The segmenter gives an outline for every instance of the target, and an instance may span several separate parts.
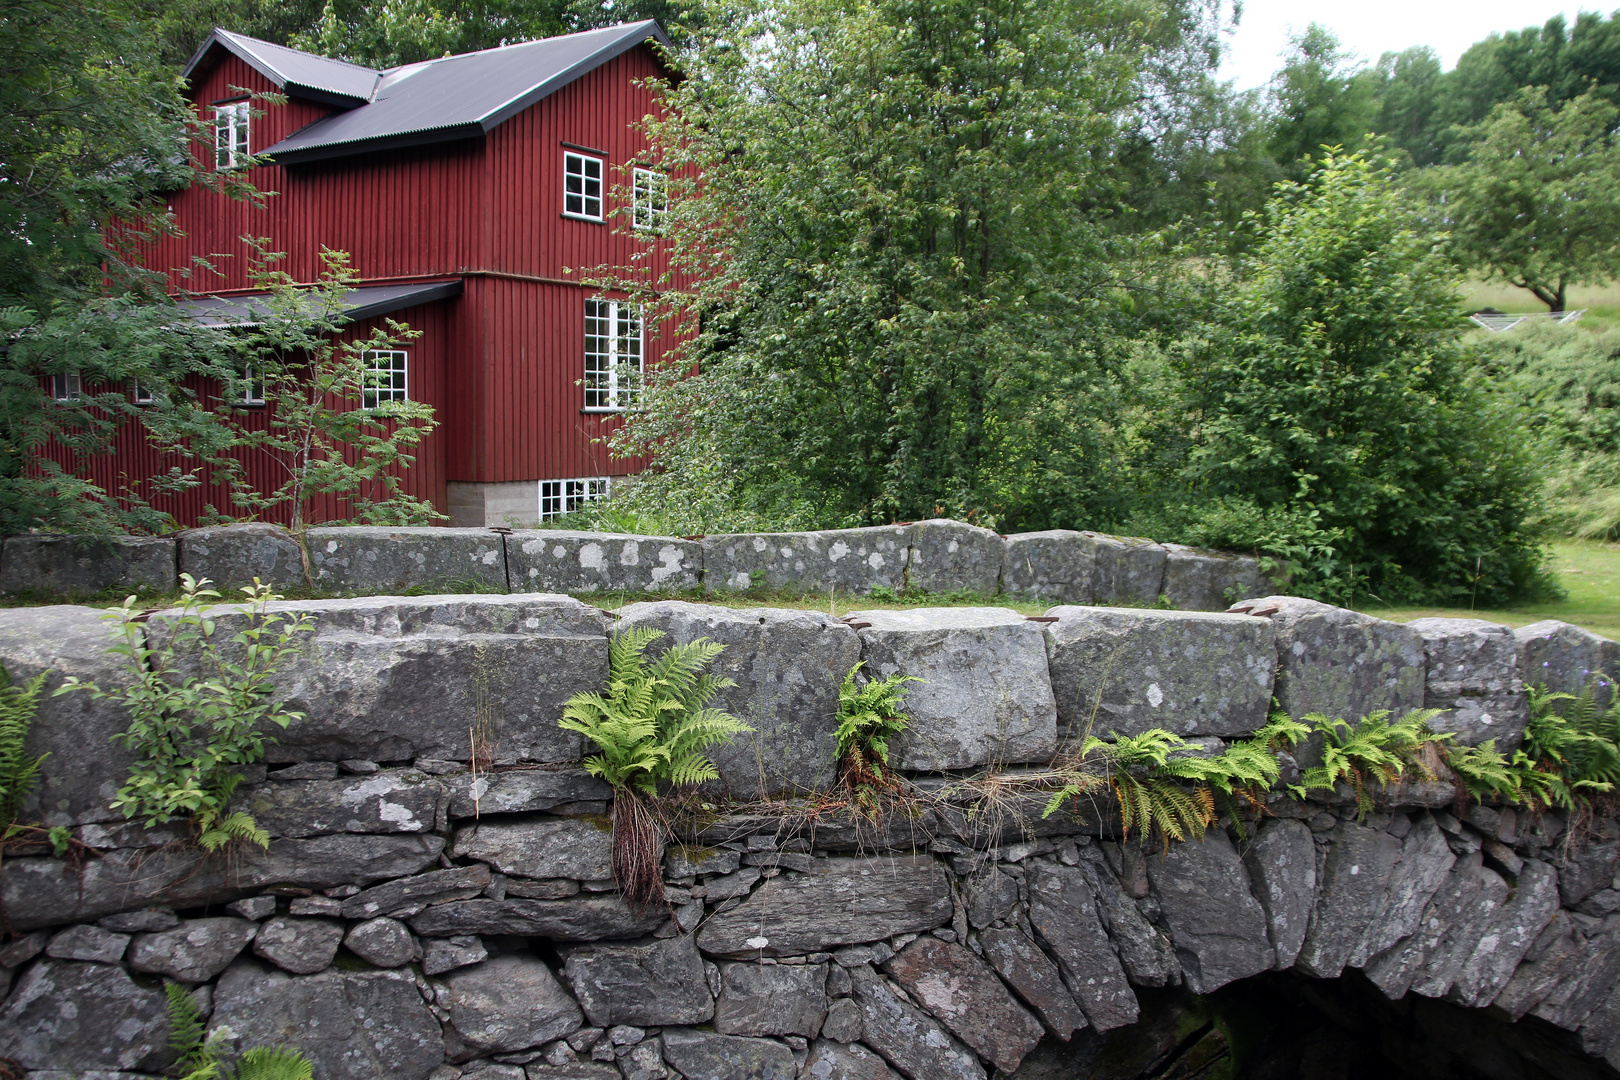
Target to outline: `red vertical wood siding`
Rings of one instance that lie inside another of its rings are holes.
[[[611,475],[637,471],[645,462],[612,458],[600,440],[619,425],[618,416],[583,412],[584,301],[595,292],[579,282],[599,267],[632,265],[631,255],[658,242],[629,233],[618,191],[630,187],[630,169],[647,151],[638,123],[654,108],[651,92],[639,82],[665,73],[650,49],[640,46],[595,69],[499,126],[484,138],[256,170],[252,179],[267,194],[262,207],[233,201],[199,188],[176,193],[170,205],[183,234],[151,245],[143,255],[147,266],[168,271],[176,291],[211,292],[253,291],[244,236],[265,237],[270,250],[287,253],[277,266],[303,282],[317,279],[322,248],[347,251],[364,283],[462,277],[462,297],[394,315],[426,333],[411,345],[413,396],[433,404],[441,427],[424,442],[406,488],[444,508],[446,481],[492,482]],[[607,224],[584,222],[561,216],[564,142],[603,151],[607,166]],[[238,96],[233,86],[263,93],[275,89],[262,75],[229,53],[198,78],[191,94],[205,120],[214,101]],[[293,99],[254,118],[250,148],[256,153],[334,110]],[[115,486],[120,473],[139,478],[166,468],[132,430],[121,435],[116,455],[92,463],[92,476]],[[217,492],[194,492],[165,505],[183,523],[194,521],[206,501],[225,508]],[[672,343],[668,329],[648,327],[646,356],[654,364]],[[664,268],[656,246],[653,260],[640,264],[656,275]],[[216,266],[217,275],[195,270],[201,260]]]
[[[179,454],[163,455],[147,442],[138,424],[123,424],[115,439],[113,452],[78,461],[58,448],[51,456],[66,469],[82,472],[114,497],[133,491],[184,525],[196,524],[210,504],[218,512],[238,515],[223,484],[206,484],[177,496],[151,497],[145,479],[168,472],[172,465],[186,469],[195,464]],[[444,422],[449,383],[446,371],[450,324],[457,299],[417,306],[389,316],[423,335],[400,346],[408,351],[410,398],[434,406],[436,418]],[[402,477],[402,490],[442,508],[446,500],[446,444],[442,427],[427,436],[414,450],[415,464],[408,469],[390,468],[390,473]],[[251,483],[261,493],[276,489],[287,476],[263,451],[238,453]],[[346,519],[351,513],[332,496],[312,498],[304,511],[307,523]],[[270,416],[267,407],[242,409],[232,414],[248,430],[266,430]],[[387,324],[380,318],[356,323],[339,336],[341,341],[368,338],[373,328]],[[219,400],[219,387],[195,383],[191,386],[211,406]],[[284,524],[290,520],[290,508],[280,508],[265,519]],[[91,386],[89,392],[102,392],[102,388]]]

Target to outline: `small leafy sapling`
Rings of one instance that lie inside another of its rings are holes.
[[[649,661],[645,651],[663,632],[649,628],[633,628],[616,635],[610,644],[610,675],[606,693],[576,693],[566,704],[558,727],[584,735],[600,750],[584,761],[585,769],[613,787],[613,868],[619,886],[631,904],[642,905],[665,900],[659,861],[665,827],[652,804],[662,785],[683,787],[718,778],[718,770],[704,752],[708,747],[753,730],[726,712],[710,707],[719,691],[737,685],[730,679],[702,672],[725,647],[706,639],[673,646]]]
[[[269,837],[247,813],[228,809],[244,767],[261,761],[274,732],[303,717],[276,698],[273,679],[315,627],[309,615],[268,611],[270,603],[280,598],[262,583],[242,588],[247,603],[223,608],[208,605],[221,595],[204,580],[182,573],[182,605],[149,621],[130,596],[121,608],[103,617],[115,624],[115,643],[107,652],[123,657],[128,683],[107,687],[69,675],[55,693],[82,691],[127,708],[132,721],[126,731],[113,737],[137,754],[129,776],[111,805],[150,828],[178,817],[190,819],[197,844],[212,852],[238,840],[267,847]]]

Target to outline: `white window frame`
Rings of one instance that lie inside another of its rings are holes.
[[[139,405],[148,405],[156,402],[155,394],[150,386],[143,385],[139,378],[132,378],[131,384],[132,403]]]
[[[611,477],[586,477],[582,478],[538,481],[538,519],[542,521],[551,520],[576,511],[586,503],[607,498],[611,491]]]
[[[361,353],[365,371],[362,393],[362,407],[367,410],[379,408],[385,404],[411,401],[409,390],[409,352],[403,349],[388,349],[384,350],[367,350]],[[379,376],[384,374],[388,377],[386,385],[377,381]],[[386,361],[387,367],[380,366]]]
[[[245,166],[249,155],[250,141],[250,101],[244,100],[215,106],[214,111],[215,139],[214,152],[215,171],[224,171]]]
[[[632,223],[635,230],[656,233],[662,233],[668,206],[668,176],[659,170],[638,167],[632,170]]]
[[[589,298],[585,300],[584,412],[620,412],[633,406],[638,401],[646,354],[644,329],[639,307],[627,302]]]
[[[266,404],[264,382],[261,374],[256,367],[250,365],[243,367],[242,382],[242,395],[238,403],[244,405],[261,406]]]
[[[564,150],[564,195],[563,216],[582,220],[603,221],[605,164],[602,158],[574,151]],[[571,189],[571,184],[576,185],[578,190]],[[591,176],[592,166],[596,175]]]
[[[82,379],[78,370],[51,375],[51,395],[57,402],[67,403],[80,401],[82,395]]]

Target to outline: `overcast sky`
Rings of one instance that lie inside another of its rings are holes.
[[[1544,0],[1338,0],[1245,0],[1241,20],[1221,72],[1243,89],[1264,84],[1278,67],[1291,30],[1302,30],[1314,21],[1329,26],[1348,49],[1373,62],[1385,51],[1399,51],[1414,45],[1428,45],[1437,52],[1445,69],[1450,70],[1464,50],[1490,33],[1541,25],[1551,16],[1562,12],[1571,23],[1579,10],[1607,11],[1611,8],[1597,5],[1570,5]]]

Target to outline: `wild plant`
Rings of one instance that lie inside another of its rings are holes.
[[[22,804],[37,782],[41,764],[48,755],[30,756],[26,750],[26,740],[34,718],[48,673],[43,672],[20,686],[13,684],[9,672],[0,666],[0,839],[9,834]]]
[[[1363,817],[1374,808],[1373,784],[1388,785],[1398,781],[1409,764],[1433,780],[1436,774],[1423,761],[1419,751],[1438,737],[1428,724],[1444,710],[1414,709],[1398,720],[1391,722],[1392,710],[1376,710],[1355,723],[1314,712],[1303,717],[1315,733],[1323,736],[1321,763],[1306,770],[1299,785],[1293,789],[1301,798],[1311,789],[1334,791],[1341,782],[1349,784],[1355,794],[1358,814]]]
[[[1612,793],[1620,782],[1620,700],[1604,710],[1595,705],[1595,685],[1590,684],[1577,694],[1550,691],[1543,685],[1527,686],[1530,708],[1523,745],[1506,758],[1496,750],[1494,739],[1475,747],[1451,747],[1447,763],[1461,781],[1467,794],[1475,799],[1503,798],[1539,812],[1554,807],[1577,813],[1586,812],[1593,797]]]
[[[183,573],[181,607],[162,616],[161,633],[146,623],[146,614],[136,610],[133,595],[105,618],[114,623],[116,643],[107,651],[123,658],[128,684],[107,687],[69,675],[55,694],[83,691],[126,708],[132,718],[127,731],[113,737],[137,754],[129,776],[111,804],[128,818],[142,818],[148,828],[182,816],[190,820],[196,842],[210,853],[236,841],[268,846],[268,836],[247,813],[228,809],[245,767],[261,760],[274,728],[284,729],[304,714],[288,709],[275,693],[273,678],[300,647],[302,635],[314,630],[310,616],[268,612],[268,605],[279,597],[263,584],[243,587],[247,603],[222,609],[208,605],[221,595],[204,580]],[[240,628],[219,634],[223,619]]]
[[[704,639],[671,647],[650,661],[645,650],[664,633],[652,628],[633,628],[616,635],[610,643],[610,674],[606,693],[576,693],[566,704],[558,727],[580,733],[600,750],[584,761],[585,769],[613,787],[613,865],[617,884],[631,903],[641,905],[665,899],[659,857],[665,826],[651,804],[661,785],[687,786],[718,778],[717,769],[702,751],[752,729],[727,713],[709,706],[721,690],[737,685],[732,679],[701,673],[726,646]]]
[[[229,1042],[223,1028],[208,1036],[200,1008],[191,993],[177,983],[165,983],[165,990],[170,1028],[170,1045],[177,1059],[175,1069],[181,1080],[313,1080],[313,1065],[299,1052],[289,1048],[250,1047],[242,1053],[233,1066],[222,1060],[228,1052]]]
[[[835,757],[844,783],[854,798],[857,808],[869,814],[877,813],[880,793],[894,788],[894,777],[884,771],[888,767],[889,741],[907,728],[909,717],[899,709],[908,691],[906,682],[923,681],[914,676],[892,675],[881,680],[869,679],[863,684],[856,681],[864,662],[858,662],[849,672],[840,690],[837,717]]]

